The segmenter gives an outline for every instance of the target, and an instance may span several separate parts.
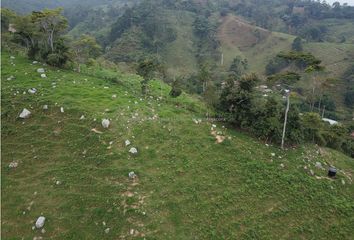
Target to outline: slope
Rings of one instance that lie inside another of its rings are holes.
[[[225,60],[225,67],[229,67],[233,58],[238,55],[245,57],[249,60],[250,70],[263,75],[266,64],[281,51],[290,51],[292,42],[294,40],[295,36],[277,32],[273,32],[254,26],[242,19],[234,15],[229,15],[224,17],[218,31],[218,38],[220,41]],[[354,45],[349,43],[309,42],[304,43],[304,50],[310,52],[323,61],[324,67],[325,65],[330,77],[340,77],[354,60]]]
[[[210,130],[212,123],[204,119],[197,125],[193,118],[203,118],[206,108],[199,100],[184,94],[176,100],[168,96],[169,87],[157,81],[151,82],[149,97],[144,98],[140,94],[139,76],[114,73],[119,81],[113,82],[105,79],[102,71],[97,70],[89,74],[80,74],[31,63],[20,56],[11,59],[8,53],[2,53],[2,153],[1,179],[2,183],[2,239],[9,239],[41,237],[51,239],[274,239],[353,239],[352,227],[354,203],[352,198],[354,190],[351,180],[354,164],[352,160],[335,151],[308,146],[282,151],[273,146],[268,146],[236,131],[222,127],[222,122],[215,128],[227,137],[222,144],[216,144]],[[336,180],[325,179],[327,168],[329,164],[335,165],[340,171]],[[47,218],[43,231],[31,229],[40,214]],[[24,107],[33,113],[29,119],[21,120],[17,117]],[[101,127],[101,118],[111,118],[111,126],[108,130]],[[36,71],[40,66],[46,69],[47,78],[42,79]],[[129,171],[134,171],[138,177],[135,181],[128,180]],[[137,147],[138,155],[128,154],[130,147]],[[38,93],[30,94],[26,91],[34,86]],[[315,168],[316,161],[322,163],[324,170]],[[15,168],[8,167],[12,161],[19,165]],[[125,140],[131,140],[130,146],[125,146]],[[50,109],[43,110],[45,103]]]

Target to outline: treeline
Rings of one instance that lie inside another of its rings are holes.
[[[62,8],[56,8],[58,9],[38,11],[24,16],[17,15],[13,12],[7,9],[1,9],[2,45],[6,49],[10,51],[20,46],[25,50],[29,59],[45,62],[50,65],[58,67],[63,67],[67,64],[76,64],[78,72],[80,69],[80,65],[87,63],[90,59],[98,56],[101,52],[101,48],[97,43],[95,38],[87,35],[82,35],[79,39],[73,40],[65,36],[68,28],[68,21],[62,14]]]

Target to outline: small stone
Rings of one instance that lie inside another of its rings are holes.
[[[113,99],[117,98],[117,95],[115,94],[113,95],[112,96]]]
[[[138,153],[138,150],[137,149],[133,147],[133,149],[132,147],[129,151],[129,153],[136,154]]]
[[[36,70],[38,71],[36,72],[41,73],[45,73],[45,69],[44,68],[40,68]]]
[[[61,182],[57,180],[56,183],[56,185],[60,185],[61,183]]]
[[[110,228],[107,228],[103,231],[107,234],[108,234],[110,230]]]
[[[134,229],[130,229],[130,235],[134,235],[135,231]]]
[[[125,141],[125,146],[128,146],[132,143],[128,140]]]
[[[33,64],[38,64],[38,61],[33,61],[32,65]]]
[[[345,180],[343,178],[341,181],[342,185],[345,185]]]
[[[62,106],[60,109],[61,113],[64,113],[64,108]]]
[[[15,57],[14,56],[10,56],[10,59],[15,59]]]
[[[280,165],[283,169],[285,166],[282,162]]]
[[[102,122],[102,127],[106,129],[109,128],[110,124],[110,121],[107,119],[103,119]]]
[[[275,153],[271,153],[271,156],[274,157],[275,157],[276,154]]]
[[[131,180],[132,178],[132,180],[137,178],[137,176],[134,172],[130,172],[128,175]]]
[[[20,118],[25,119],[29,118],[31,116],[31,112],[27,109],[25,107],[19,116]]]
[[[311,168],[310,173],[312,176],[315,174],[313,170]]]
[[[46,232],[44,228],[41,230],[42,235],[43,234]]]
[[[43,108],[43,110],[48,110],[48,105],[44,105]]]
[[[45,217],[44,216],[40,216],[37,220],[35,224],[36,228],[38,229],[43,227],[45,222]]]
[[[83,114],[80,118],[80,120],[84,120],[85,118],[85,116]]]
[[[9,164],[9,168],[14,168],[18,167],[18,163],[14,161]]]
[[[32,88],[28,90],[28,93],[33,94],[34,94],[38,91],[37,90],[36,88]]]
[[[42,73],[44,74],[41,74],[41,78],[47,78],[46,74]]]
[[[322,169],[322,164],[320,162],[316,162],[315,165],[316,168]]]
[[[103,226],[106,226],[106,222],[104,220],[102,223]]]

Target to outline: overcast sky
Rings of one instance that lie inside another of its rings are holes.
[[[342,4],[344,3],[348,3],[350,5],[354,6],[354,0],[326,0],[326,2],[331,3],[331,4],[338,1],[339,2]]]

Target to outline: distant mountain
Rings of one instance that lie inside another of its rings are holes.
[[[129,3],[131,1],[127,0],[83,0],[85,1],[79,0],[2,0],[2,7],[9,8],[13,10],[18,13],[24,14],[32,11],[36,11],[41,10],[45,8],[54,8],[59,7],[68,8],[72,7],[76,5],[81,5],[93,7],[99,5],[110,4],[114,4],[117,2],[125,2]]]

